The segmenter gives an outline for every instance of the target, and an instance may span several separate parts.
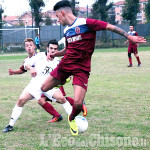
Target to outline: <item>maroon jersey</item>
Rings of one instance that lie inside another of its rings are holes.
[[[128,34],[134,36],[138,36],[138,33],[135,31],[131,31],[133,32],[129,31]],[[130,41],[129,42],[129,46],[132,45],[136,45]]]
[[[62,59],[59,65],[59,69],[63,70],[66,72],[70,72],[73,70],[75,70],[80,69],[88,72],[90,71],[91,61],[91,56],[93,53],[95,44],[96,36],[96,31],[105,30],[107,25],[107,23],[99,20],[91,19],[80,18],[76,18],[76,19],[72,25],[68,26],[64,29],[64,35],[66,39],[66,49],[67,49],[66,53]]]

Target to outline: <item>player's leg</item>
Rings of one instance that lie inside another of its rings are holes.
[[[60,80],[57,79],[50,75],[49,75],[44,82],[41,87],[41,89],[44,93],[45,92],[52,89],[58,85],[61,84]]]
[[[86,93],[88,84],[88,80],[89,74],[88,72],[85,72],[81,70],[77,70],[79,71],[74,72],[73,82],[74,92],[74,102],[73,109],[71,114],[68,118],[69,123],[70,127],[70,130],[73,135],[78,135],[78,127],[75,122],[75,120],[74,120],[77,115],[82,111],[82,107],[83,103]]]
[[[138,67],[142,66],[141,65],[141,62],[139,56],[138,55],[137,46],[135,45],[133,50],[134,54],[134,55],[136,58],[138,63]]]
[[[70,114],[72,110],[72,106],[70,104],[62,94],[61,91],[57,88],[53,88],[53,89],[46,92],[43,92],[44,95],[53,101],[55,101],[56,103],[56,101],[61,104],[62,104],[62,105],[64,108],[67,114]]]
[[[132,67],[132,56],[131,58],[132,47],[130,45],[128,48],[128,55],[129,63],[128,67]]]
[[[4,132],[8,132],[13,130],[13,127],[15,123],[18,119],[22,113],[23,107],[25,103],[29,100],[33,98],[29,93],[24,90],[21,95],[17,103],[14,107],[11,115],[11,118],[8,125],[7,125],[3,131]]]
[[[87,108],[85,104],[85,101],[83,101],[82,109],[83,115],[83,116],[87,116]],[[66,97],[66,99],[71,105],[72,107],[74,104],[74,99],[70,97]]]
[[[74,120],[77,115],[82,111],[82,107],[86,92],[86,90],[82,87],[78,85],[73,85],[74,89],[74,103],[72,112],[69,118],[70,121]]]
[[[72,135],[78,135],[78,126],[76,124],[75,120],[74,120],[77,115],[82,111],[82,107],[86,92],[86,90],[82,87],[78,85],[73,85],[74,87],[74,102],[73,109],[71,114],[68,118],[69,123],[70,127],[70,132],[71,130]]]
[[[82,110],[83,114],[83,116],[86,116],[87,114],[87,108],[85,104],[85,102],[83,102]],[[69,103],[71,104],[72,107],[74,104],[74,99],[73,99],[70,97],[66,97],[66,100],[70,102]],[[63,96],[67,96],[66,95],[65,91],[62,85],[59,89],[60,89],[63,95]]]
[[[46,97],[41,97],[38,101],[38,103],[41,107],[42,106],[43,109],[53,116],[53,118],[49,121],[46,122],[57,122],[62,120],[64,118],[60,115],[62,114],[59,114],[53,106],[49,103],[47,101],[48,98]]]
[[[63,93],[59,90],[57,90],[53,95],[54,100],[55,99],[60,103],[61,103],[67,114],[70,115],[72,111],[72,106],[70,104],[62,94]]]

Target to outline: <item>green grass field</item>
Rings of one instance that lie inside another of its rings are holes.
[[[139,47],[139,53],[142,65],[139,69],[136,60],[133,55],[133,67],[131,68],[126,67],[128,63],[126,48],[109,49],[95,50],[92,59],[92,65],[87,94],[85,100],[88,110],[87,118],[89,125],[88,129],[85,133],[80,134],[76,137],[72,137],[67,120],[67,115],[60,104],[53,103],[54,107],[61,113],[64,119],[60,122],[56,123],[47,123],[47,121],[51,119],[51,116],[40,107],[37,103],[37,101],[29,101],[25,106],[21,116],[14,126],[14,131],[7,133],[2,132],[3,128],[8,124],[12,110],[22,91],[26,85],[27,85],[31,78],[29,72],[22,75],[8,76],[8,68],[17,69],[21,66],[24,58],[27,54],[4,54],[0,56],[0,131],[0,150],[6,149],[13,150],[26,150],[30,149],[39,150],[54,150],[58,149],[61,150],[80,149],[91,150],[95,149],[108,150],[117,150],[136,149],[150,150],[150,47]],[[67,96],[73,97],[73,88],[72,88],[71,82],[64,86]]]

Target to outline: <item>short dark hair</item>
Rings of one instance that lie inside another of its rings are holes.
[[[49,41],[47,45],[48,48],[50,44],[58,45],[58,41],[55,39],[53,39]]]
[[[68,7],[72,8],[71,7],[71,6],[70,2],[66,0],[62,0],[62,1],[57,2],[54,7],[53,10],[55,11],[61,8]]]

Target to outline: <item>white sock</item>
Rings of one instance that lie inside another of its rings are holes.
[[[17,121],[21,114],[23,109],[23,107],[18,107],[16,104],[15,107],[14,107],[12,112],[11,117],[9,124],[10,126],[14,126],[15,122]]]
[[[64,108],[67,114],[70,115],[72,111],[72,107],[68,101],[67,101],[63,104],[62,105]]]

